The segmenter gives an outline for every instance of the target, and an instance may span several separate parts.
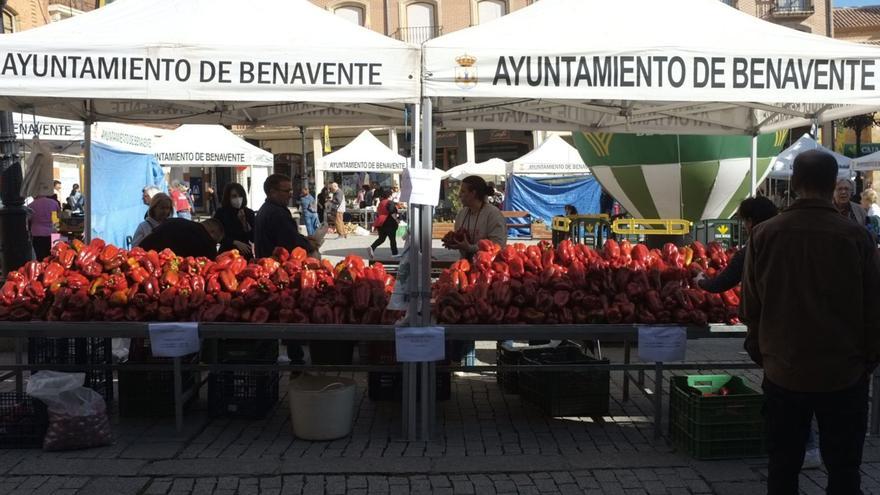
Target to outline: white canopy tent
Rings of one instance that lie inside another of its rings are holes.
[[[492,158],[486,161],[477,163],[469,162],[455,166],[442,174],[442,179],[461,180],[466,177],[472,175],[476,175],[489,180],[495,180],[496,177],[505,177],[507,173],[507,169],[508,163],[501,159],[497,158]]]
[[[787,180],[791,178],[793,162],[797,155],[808,150],[820,150],[831,154],[836,160],[838,164],[838,176],[842,178],[850,177],[852,169],[851,159],[825,147],[820,144],[807,134],[805,134],[787,148],[779,153],[775,159],[771,162],[769,178]]]
[[[867,171],[880,170],[880,152],[875,152],[868,155],[852,159],[851,163],[853,171]]]
[[[508,171],[513,174],[522,175],[570,175],[589,174],[590,170],[581,157],[578,151],[557,134],[553,134],[532,151],[514,160],[508,164]]]
[[[320,191],[323,187],[323,172],[357,172],[399,174],[406,167],[410,159],[401,156],[376,138],[369,130],[365,130],[344,147],[319,159],[316,168],[316,190]]]
[[[424,45],[425,96],[440,98],[434,117],[442,128],[542,129],[599,132],[642,132],[688,134],[756,134],[831,120],[875,110],[880,104],[880,48],[805,33],[764,21],[714,0],[681,0],[669,3],[652,0],[542,0],[491,22],[429,40]]]
[[[418,48],[358,26],[304,0],[252,0],[244,10],[236,0],[118,0],[106,7],[57,23],[30,30],[0,36],[3,63],[0,78],[0,108],[88,122],[103,121],[230,124],[283,123],[304,125],[347,124],[397,124],[403,119],[403,104],[419,101],[419,53]],[[90,183],[89,150],[86,146],[86,184]],[[90,127],[86,127],[86,142],[90,141]],[[296,19],[296,29],[291,29],[290,19]]]
[[[304,0],[252,0],[244,10],[236,0],[118,0],[104,8],[57,23],[0,37],[4,70],[0,71],[0,106],[14,110],[24,109],[48,116],[82,120],[187,122],[221,124],[284,122],[322,125],[335,122],[377,124],[377,120],[398,123],[402,117],[396,109],[372,104],[414,102],[418,95],[419,49],[348,22]],[[296,19],[296,29],[291,29],[290,20]]]
[[[251,182],[248,201],[251,206],[259,206],[265,201],[265,194],[262,186],[274,164],[273,154],[245,141],[222,126],[216,125],[202,125],[188,124],[182,126],[158,140],[154,147],[153,152],[161,165],[167,167],[249,167]]]

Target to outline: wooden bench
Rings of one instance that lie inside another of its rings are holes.
[[[528,229],[528,238],[533,238],[532,229],[532,223],[531,214],[527,211],[502,211],[503,216],[508,220],[506,226],[507,224],[508,229],[514,228],[519,229]],[[509,221],[512,219],[523,219],[527,220],[527,223],[520,223]]]

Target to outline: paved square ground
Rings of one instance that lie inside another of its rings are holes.
[[[367,397],[365,374],[348,374],[358,379],[358,407],[352,436],[329,442],[306,442],[292,436],[286,399],[286,378],[281,379],[281,400],[266,418],[258,420],[211,419],[206,416],[204,397],[187,416],[184,432],[176,433],[172,419],[142,420],[113,418],[117,442],[109,447],[62,453],[46,453],[36,450],[0,451],[0,494],[224,494],[351,493],[355,494],[434,493],[489,494],[493,493],[698,494],[753,494],[764,493],[765,458],[698,462],[673,448],[666,438],[654,440],[652,398],[632,386],[630,402],[622,402],[622,372],[612,372],[610,415],[603,418],[547,418],[533,405],[500,390],[493,374],[453,376],[451,400],[440,402],[437,433],[433,441],[409,443],[400,438],[399,403],[370,401]],[[690,342],[688,360],[744,361],[739,339]],[[880,447],[874,437],[866,441],[863,487],[866,493],[880,493]],[[807,471],[802,477],[803,493],[823,493],[825,474],[822,469]],[[478,358],[486,363],[494,361],[494,343],[479,343]],[[755,386],[761,378],[758,371],[736,372]],[[621,362],[622,351],[618,346],[602,349],[614,361]],[[655,389],[649,372],[644,386]],[[664,398],[664,416],[668,406],[668,396]]]

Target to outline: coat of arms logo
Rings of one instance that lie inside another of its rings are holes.
[[[477,60],[475,56],[464,54],[455,59],[458,65],[455,70],[455,81],[457,85],[463,89],[470,89],[476,86],[478,81],[476,62]]]

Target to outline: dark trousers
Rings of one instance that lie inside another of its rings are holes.
[[[837,392],[807,393],[789,391],[772,383],[765,377],[763,384],[765,399],[764,413],[767,429],[769,464],[768,495],[795,495],[799,493],[798,480],[805,453],[805,447],[811,426],[811,421],[814,413],[818,421],[820,449],[828,474],[827,494],[856,495],[863,493],[860,488],[860,467],[866,430],[868,406],[868,380],[867,376],[851,387]]]
[[[35,256],[36,260],[41,261],[50,255],[51,247],[51,237],[45,236],[33,236],[32,239]]]
[[[398,254],[396,233],[397,227],[396,222],[389,225],[387,220],[378,230],[379,237],[371,246],[374,251],[376,249],[384,243],[387,238],[390,242],[391,253],[394,255]]]

